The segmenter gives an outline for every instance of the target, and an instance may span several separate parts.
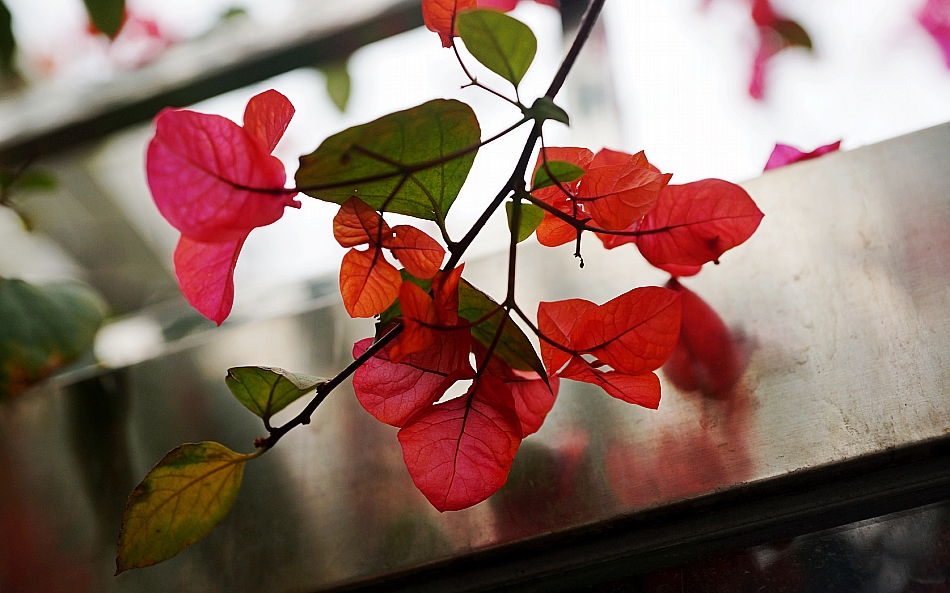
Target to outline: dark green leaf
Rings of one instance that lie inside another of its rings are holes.
[[[502,12],[491,10],[471,10],[457,15],[456,29],[469,51],[479,62],[517,87],[533,61],[537,48],[536,37],[528,26]]]
[[[522,202],[521,207],[521,217],[518,234],[518,242],[525,241],[538,228],[544,217],[544,211],[536,205],[526,202]],[[506,202],[506,209],[508,218],[509,230],[512,226],[513,202]]]
[[[374,121],[348,129],[326,139],[314,153],[301,157],[295,183],[306,194],[319,199],[340,204],[355,195],[374,208],[430,220],[442,220],[457,196],[472,166],[480,139],[480,129],[474,113],[468,105],[454,100],[434,100],[411,109],[390,114]]]
[[[0,278],[0,400],[17,395],[61,367],[73,361],[91,347],[96,332],[102,321],[105,307],[101,300],[88,288],[79,284],[68,283],[38,287],[21,281]]]
[[[576,180],[585,174],[585,170],[569,162],[549,160],[545,166],[539,167],[535,172],[532,184],[532,191],[549,187],[555,185],[555,181],[562,184],[571,182]],[[553,174],[553,178],[549,175],[548,170]]]
[[[0,0],[0,79],[14,73],[14,57],[16,49],[16,44],[12,29],[12,15],[2,0]]]
[[[84,0],[87,12],[90,19],[95,28],[106,35],[111,39],[115,38],[121,28],[124,21],[125,11],[125,0]]]
[[[129,569],[145,567],[167,560],[202,538],[227,515],[239,492],[245,463],[258,455],[240,455],[214,441],[182,445],[168,453],[147,475],[129,496],[118,541],[117,566],[116,575]]]
[[[254,366],[230,368],[225,380],[228,387],[237,400],[255,414],[263,419],[267,420],[291,403],[315,389],[327,380],[317,377],[290,373],[282,369]]]
[[[327,91],[331,100],[340,112],[345,112],[349,99],[351,91],[351,79],[348,68],[347,61],[343,60],[335,63],[323,65],[319,67],[325,78]]]
[[[798,23],[792,20],[786,20],[782,19],[775,22],[772,27],[789,45],[794,46],[803,47],[809,50],[813,50],[813,43],[807,31]]]
[[[510,317],[506,317],[504,310],[498,309],[496,313],[472,328],[472,337],[486,347],[490,346],[503,319],[505,323],[501,336],[493,354],[508,364],[513,368],[522,371],[535,371],[546,380],[547,376],[543,365],[530,341],[521,329]],[[498,303],[463,279],[459,284],[459,316],[473,323],[498,308]]]
[[[546,120],[552,120],[557,121],[566,125],[570,124],[569,115],[561,108],[554,103],[553,100],[547,97],[540,97],[534,103],[525,113],[526,117],[538,120],[542,122]]]

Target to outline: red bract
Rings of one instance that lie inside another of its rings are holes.
[[[397,363],[410,354],[424,350],[437,341],[435,335],[458,326],[458,284],[464,266],[460,266],[454,270],[437,274],[432,281],[432,291],[434,298],[412,282],[403,282],[399,290],[400,301],[404,330],[390,351],[391,358]]]
[[[682,325],[677,345],[663,369],[666,375],[673,384],[685,391],[701,390],[704,394],[716,397],[723,397],[729,394],[744,372],[744,355],[726,325],[711,307],[693,292],[687,289],[673,278],[665,286],[682,294]]]
[[[950,0],[928,0],[917,17],[918,21],[930,34],[937,43],[943,54],[947,68],[950,69]]]
[[[425,25],[429,30],[439,33],[443,46],[447,48],[452,46],[454,33],[454,18],[460,12],[475,9],[477,5],[476,0],[422,0],[422,11]]]
[[[718,259],[724,252],[746,241],[756,230],[763,216],[746,191],[739,186],[722,180],[707,179],[683,185],[669,185],[662,190],[656,206],[634,229],[640,233],[636,238],[636,244],[643,255],[653,266],[699,266]]]
[[[513,460],[523,438],[521,426],[510,389],[499,379],[487,373],[476,378],[468,392],[463,396],[425,408],[408,420],[398,434],[406,465],[416,486],[439,512],[466,508],[484,500],[504,485]]]
[[[840,149],[841,140],[833,143],[819,147],[812,151],[807,153],[801,151],[791,146],[783,144],[776,144],[768,160],[764,170],[766,171],[797,162],[810,160]]]
[[[603,148],[595,157],[589,150],[578,148],[547,148],[544,152],[548,160],[558,160],[572,163],[585,170],[585,174],[577,181],[561,184],[564,190],[556,186],[534,191],[534,196],[577,220],[584,221],[592,219],[596,226],[610,230],[623,230],[636,222],[654,207],[660,190],[668,183],[671,176],[662,174],[649,164],[643,152],[633,155]],[[545,213],[545,217],[536,232],[540,243],[547,246],[557,246],[575,239],[578,233],[574,227],[550,213]],[[543,159],[540,154],[535,171],[543,165]],[[570,192],[567,196],[563,190]]]
[[[184,296],[202,314],[220,324],[229,314],[233,299],[233,272],[241,247],[252,229],[274,223],[283,213],[285,206],[299,207],[300,203],[292,198],[296,192],[284,190],[285,172],[279,160],[269,154],[280,138],[294,111],[288,100],[276,91],[267,91],[252,98],[247,105],[244,128],[222,117],[183,110],[164,110],[156,117],[156,133],[147,150],[147,178],[154,201],[165,218],[183,234],[174,257],[176,274]]]
[[[382,248],[390,248],[409,273],[418,278],[431,279],[439,269],[445,253],[441,245],[422,231],[408,225],[401,225],[391,229],[385,222],[378,212],[357,197],[351,197],[341,207],[333,222],[334,235],[340,245],[353,248],[345,255],[340,270],[340,286],[344,304],[351,317],[370,317],[386,310],[400,294],[401,276],[396,268],[386,260]],[[361,252],[354,247],[369,244],[369,249]]]
[[[452,384],[459,380],[472,378],[475,374],[469,362],[470,336],[466,329],[447,332],[438,332],[433,347],[409,355],[400,363],[394,363],[387,348],[375,356],[354,372],[353,385],[357,398],[365,409],[382,422],[400,427],[414,414],[438,400]],[[371,337],[354,344],[353,355],[356,359],[365,352],[374,341]]]
[[[558,376],[550,375],[547,382],[538,374],[534,372],[525,372],[516,370],[496,356],[492,356],[487,363],[485,372],[499,379],[507,385],[513,396],[517,413],[521,421],[523,436],[526,437],[534,433],[540,428],[555,402],[559,386]],[[477,342],[473,341],[473,348],[480,363],[485,359],[486,348]]]
[[[656,287],[645,287],[632,290],[600,306],[581,299],[576,299],[540,304],[538,312],[538,328],[547,339],[542,341],[542,356],[548,372],[564,378],[587,382],[601,386],[609,394],[622,400],[653,408],[657,407],[659,400],[659,381],[652,372],[666,361],[675,345],[679,331],[681,313],[679,296],[673,291]],[[598,360],[589,363],[581,355],[594,355]]]

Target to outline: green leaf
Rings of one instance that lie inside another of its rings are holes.
[[[323,65],[318,68],[323,74],[325,78],[327,92],[331,100],[341,113],[345,112],[350,97],[351,89],[351,78],[349,73],[347,61],[343,60],[334,63]]]
[[[2,0],[0,0],[0,78],[12,75],[14,71],[14,57],[16,50],[16,44],[14,35],[12,29],[12,15]]]
[[[282,369],[256,366],[238,367],[229,369],[225,382],[235,398],[252,412],[263,419],[267,420],[291,403],[310,392],[326,381],[326,379],[308,375],[294,374]]]
[[[502,12],[491,10],[473,10],[461,13],[456,18],[456,29],[469,51],[479,62],[517,87],[533,61],[537,50],[537,39],[528,26]]]
[[[536,205],[522,201],[521,208],[521,216],[518,234],[518,241],[519,243],[527,239],[538,227],[543,220],[544,216],[544,211]],[[506,202],[506,209],[508,218],[509,230],[512,226],[513,202]]]
[[[560,161],[548,160],[546,169],[544,166],[539,167],[535,172],[532,184],[532,191],[549,187],[555,185],[555,181],[562,184],[571,182],[577,180],[585,174],[585,170],[571,163]],[[549,175],[548,170],[553,174],[553,178]]]
[[[545,97],[540,97],[534,103],[525,113],[526,117],[532,118],[541,122],[548,120],[552,120],[557,121],[566,125],[570,124],[569,115],[560,107],[555,104],[552,99]]]
[[[0,278],[0,401],[18,394],[58,369],[72,362],[91,347],[96,333],[103,319],[105,304],[87,287],[72,282],[38,287],[16,279],[11,280]]]
[[[473,327],[471,331],[472,337],[486,347],[490,346],[502,320],[505,319],[504,329],[494,351],[494,355],[509,364],[512,368],[523,371],[535,371],[546,380],[547,376],[543,365],[530,341],[521,329],[510,317],[506,318],[504,310],[499,309],[495,314]],[[499,306],[496,302],[462,278],[459,284],[459,316],[471,322],[477,321]]]
[[[121,28],[124,21],[125,11],[125,0],[83,0],[90,20],[97,30],[107,35],[110,39],[114,39]]]
[[[149,566],[171,558],[206,535],[227,515],[239,492],[245,463],[259,454],[244,455],[236,453],[214,441],[182,445],[169,452],[145,477],[129,496],[119,536],[116,574],[131,569]]]
[[[469,106],[458,101],[438,99],[346,130],[328,138],[312,154],[301,157],[295,183],[303,192],[315,198],[339,204],[356,195],[375,209],[436,221],[442,220],[456,198],[472,166],[480,139],[480,129],[474,113]]]

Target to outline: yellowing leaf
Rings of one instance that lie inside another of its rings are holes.
[[[294,374],[278,368],[258,367],[237,367],[229,369],[225,382],[236,399],[256,415],[266,420],[294,401],[312,391],[327,380],[309,375]]]
[[[234,502],[240,488],[245,462],[257,456],[260,452],[249,455],[238,454],[215,442],[183,444],[169,452],[146,476],[130,495],[125,512],[119,537],[116,575],[129,569],[145,567],[167,560],[202,538],[226,516]]]

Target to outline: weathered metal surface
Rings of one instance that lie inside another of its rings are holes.
[[[339,390],[319,409],[311,425],[290,433],[275,450],[248,466],[242,493],[231,515],[208,538],[161,566],[110,577],[123,495],[169,449],[184,441],[215,440],[245,452],[262,429],[228,393],[222,379],[227,367],[258,363],[326,376],[345,366],[353,342],[372,333],[372,324],[349,320],[338,304],[201,333],[171,343],[164,354],[139,364],[70,383],[53,383],[0,410],[0,553],[53,584],[86,583],[91,591],[314,591],[485,551],[514,542],[540,542],[571,530],[653,515],[662,530],[662,510],[693,500],[819,476],[867,456],[950,436],[950,124],[877,145],[777,170],[744,184],[767,216],[752,239],[685,284],[708,302],[737,333],[749,360],[739,385],[717,398],[681,392],[666,383],[659,411],[631,407],[587,385],[565,382],[555,408],[541,431],[524,442],[507,485],[493,498],[466,511],[440,514],[412,487],[393,429],[377,422],[360,408],[348,386]],[[628,247],[606,252],[591,240],[585,246],[586,268],[579,269],[570,248],[547,250],[527,245],[520,254],[519,300],[528,311],[539,301],[580,296],[600,303],[638,285],[666,282]],[[467,263],[466,278],[497,296],[504,288],[504,256]],[[745,518],[736,515],[732,528],[743,531]],[[668,541],[692,537],[690,533],[672,533]],[[877,484],[861,484],[862,497]],[[833,502],[847,508],[847,496]]]

